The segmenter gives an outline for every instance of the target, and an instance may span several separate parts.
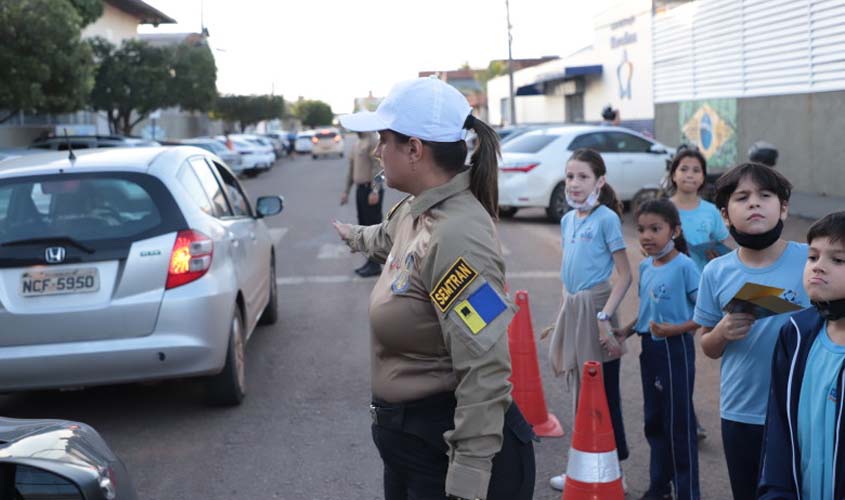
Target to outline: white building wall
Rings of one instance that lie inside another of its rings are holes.
[[[845,90],[845,0],[697,0],[656,14],[653,19],[654,101],[660,103],[724,97],[737,98],[839,90]]]
[[[119,45],[123,40],[136,37],[139,24],[139,19],[105,2],[102,16],[93,23],[85,27],[82,31],[82,38],[89,38],[97,36],[103,37],[115,45]]]

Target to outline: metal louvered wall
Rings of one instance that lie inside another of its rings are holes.
[[[654,101],[658,103],[725,97],[735,98],[839,90],[845,90],[845,0],[694,0],[671,9],[656,12],[653,21],[653,56]]]

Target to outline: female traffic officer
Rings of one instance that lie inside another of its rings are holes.
[[[378,226],[356,226],[334,222],[338,233],[351,249],[386,264],[370,296],[373,438],[384,463],[385,499],[422,500],[450,498],[519,500],[532,498],[535,476],[532,431],[511,399],[511,368],[506,331],[515,309],[503,291],[505,270],[493,218],[497,212],[497,176],[498,138],[492,128],[471,116],[471,108],[462,93],[436,78],[421,78],[397,84],[376,111],[343,116],[340,124],[352,131],[379,131],[380,139],[375,153],[383,164],[387,185],[410,194]],[[467,129],[474,130],[479,139],[469,166],[465,166]]]

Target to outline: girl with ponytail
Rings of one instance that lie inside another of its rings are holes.
[[[603,365],[603,378],[619,460],[626,460],[628,453],[622,417],[619,383],[620,361],[623,351],[612,331],[618,324],[616,312],[631,283],[631,274],[621,227],[622,206],[612,188],[606,181],[606,167],[600,154],[590,149],[579,149],[572,154],[565,167],[566,198],[572,209],[561,218],[563,254],[561,277],[563,284],[563,300],[549,348],[550,362],[556,374],[565,376],[566,386],[573,391],[573,401],[577,403],[580,386],[581,367],[587,361],[601,361]],[[565,475],[551,477],[550,483],[553,488],[562,489],[565,482]],[[611,287],[610,278],[614,268],[619,276]]]

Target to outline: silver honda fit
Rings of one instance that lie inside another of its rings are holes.
[[[220,404],[239,404],[245,393],[244,346],[258,323],[275,323],[277,310],[274,246],[262,217],[278,214],[284,206],[281,196],[261,197],[253,207],[235,176],[217,156],[193,146],[86,150],[73,157],[67,152],[44,153],[5,161],[0,166],[0,392],[110,384],[192,376],[206,376],[211,401]]]

